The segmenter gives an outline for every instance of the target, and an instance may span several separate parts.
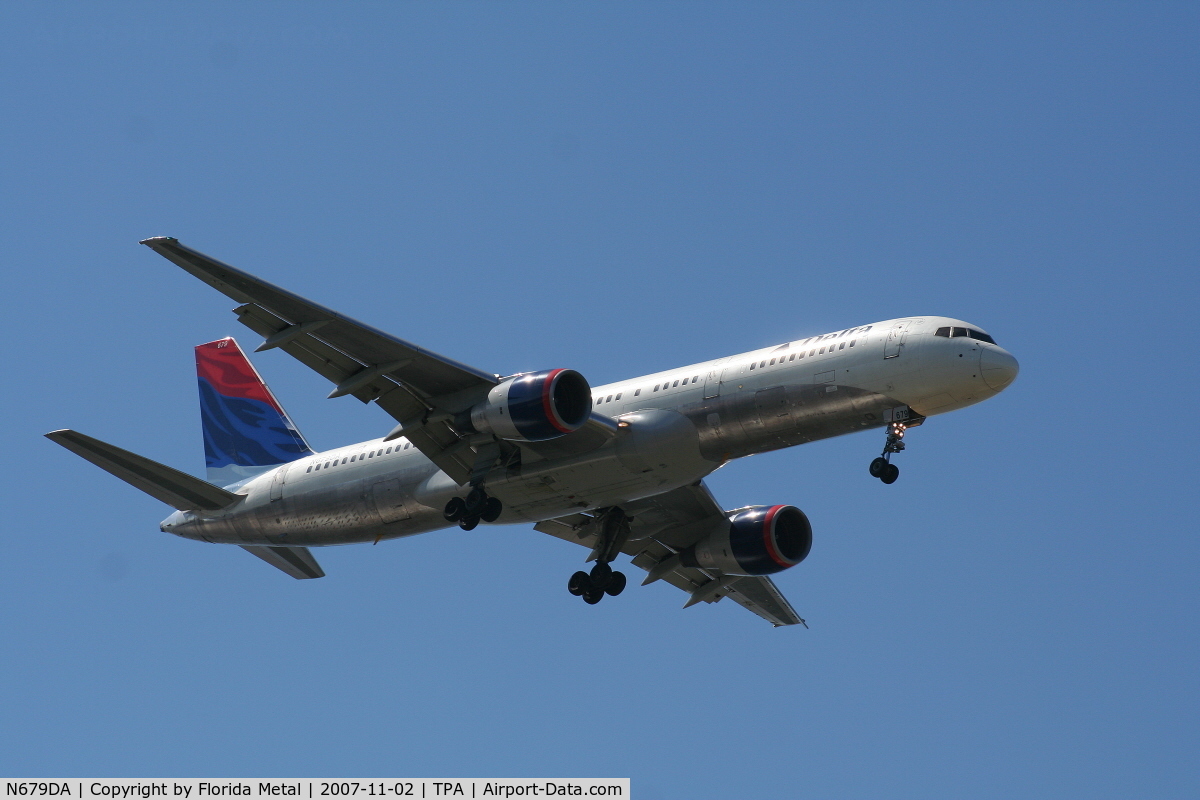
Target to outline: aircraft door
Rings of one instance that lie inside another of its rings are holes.
[[[895,323],[888,333],[885,343],[884,358],[887,359],[898,357],[900,355],[906,340],[908,329],[911,324],[911,320],[906,320],[901,322]]]
[[[401,482],[399,478],[378,482],[373,485],[372,492],[376,510],[382,522],[386,524],[410,518],[411,515],[405,503],[405,497],[401,490]]]
[[[714,398],[720,396],[721,390],[721,385],[726,369],[718,367],[709,370],[706,376],[704,387],[704,399]]]
[[[285,465],[280,467],[275,471],[270,488],[270,501],[274,502],[282,499],[283,488],[286,478],[286,474],[290,465]]]

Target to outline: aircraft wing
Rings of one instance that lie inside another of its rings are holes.
[[[632,563],[649,573],[645,582],[661,579],[685,591],[691,596],[685,607],[701,602],[716,602],[726,596],[776,626],[805,624],[769,578],[727,575],[715,570],[687,567],[679,564],[676,554],[701,539],[717,525],[728,524],[728,517],[702,481],[692,485],[623,505],[622,509],[631,517],[631,536],[621,551],[632,557]],[[598,527],[593,517],[585,514],[576,514],[538,523],[534,529],[568,541],[594,548],[597,542]]]
[[[403,435],[460,484],[468,481],[476,464],[480,442],[463,439],[450,423],[452,417],[480,400],[500,381],[497,376],[460,363],[368,326],[185,246],[172,237],[155,237],[140,242],[242,305],[234,310],[242,323],[266,338],[258,350],[280,348],[335,384],[331,397],[351,395],[366,403],[374,401],[400,423],[392,438]]]

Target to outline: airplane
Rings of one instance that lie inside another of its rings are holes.
[[[685,607],[729,598],[776,626],[806,624],[769,578],[806,560],[812,545],[812,526],[802,509],[782,503],[723,510],[702,479],[734,459],[859,431],[884,429],[884,448],[869,464],[869,475],[891,485],[900,473],[892,457],[905,449],[904,433],[929,418],[987,400],[1007,388],[1018,375],[1018,361],[979,326],[941,316],[907,317],[862,325],[597,387],[574,369],[556,368],[504,376],[476,369],[387,334],[200,253],[167,236],[140,242],[233,300],[238,320],[264,339],[254,352],[281,349],[332,382],[331,398],[351,396],[384,409],[396,425],[377,439],[319,453],[313,450],[232,337],[195,347],[208,481],[65,428],[45,436],[175,509],[159,529],[184,538],[239,546],[298,580],[325,576],[309,547],[383,541],[459,525],[532,523],[535,530],[587,547],[592,568],[569,576],[568,591],[590,605],[623,592],[628,579],[611,566],[620,554],[647,573],[642,585],[662,580],[688,593]]]

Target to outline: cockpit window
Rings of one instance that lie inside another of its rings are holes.
[[[994,339],[989,335],[980,331],[963,327],[941,327],[935,331],[934,335],[949,338],[965,337],[992,344],[995,344]]]

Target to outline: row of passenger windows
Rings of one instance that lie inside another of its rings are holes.
[[[941,337],[950,338],[965,337],[992,344],[995,344],[994,339],[989,335],[980,331],[963,327],[942,327],[935,330],[935,335]]]
[[[782,356],[768,360],[761,361],[756,364],[752,363],[749,369],[762,368],[775,365],[777,361],[781,364],[805,358],[806,354],[803,350],[798,353],[792,353],[789,357],[785,358]],[[827,348],[830,353],[836,350],[843,350],[849,347],[854,347],[857,339],[853,339],[848,342],[841,342],[840,345],[831,344],[827,347],[813,348],[807,352],[807,356],[821,355],[826,353]]]
[[[751,363],[750,370],[797,360],[805,358],[806,354],[803,350],[798,353],[793,353],[787,358],[781,356],[756,363]],[[694,385],[699,381],[699,375],[684,378],[653,385],[652,392],[685,386],[690,383]],[[806,352],[808,356],[820,355],[837,350],[842,350],[855,346],[856,338],[847,342],[814,348]],[[600,405],[621,399],[622,393],[614,395],[601,396],[595,399],[594,405]],[[640,396],[641,392],[640,388],[634,391],[634,397]]]
[[[652,390],[654,392],[664,391],[669,388],[674,388],[697,383],[699,379],[698,375],[689,378],[677,379],[672,382],[669,380],[660,384],[655,384]],[[618,393],[614,395],[601,396],[595,399],[594,405],[599,405],[620,400],[623,393]],[[634,391],[634,397],[640,396],[642,390],[639,388]]]
[[[406,442],[403,446],[390,446],[385,449],[381,448],[364,454],[357,454],[339,459],[334,459],[313,465],[311,465],[306,469],[306,473],[318,470],[330,468],[336,466],[385,455],[390,454],[394,451],[398,453],[411,447],[411,443]]]

